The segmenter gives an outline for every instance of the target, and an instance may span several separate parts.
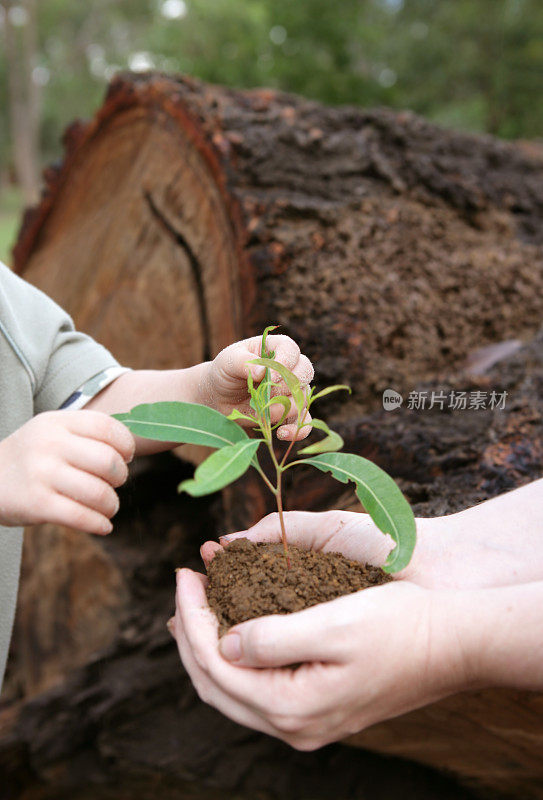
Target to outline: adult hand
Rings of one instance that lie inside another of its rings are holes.
[[[450,634],[452,621],[431,592],[403,580],[343,597],[290,615],[262,617],[235,627],[218,643],[217,620],[206,603],[205,577],[184,568],[178,574],[177,610],[169,628],[177,641],[181,658],[201,698],[236,721],[282,739],[298,749],[310,750],[358,731],[374,723],[408,711],[471,685],[469,661]],[[303,664],[296,669],[276,669],[295,662]]]
[[[127,464],[134,455],[134,439],[126,427],[115,419],[97,411],[81,410],[77,411],[56,411],[39,414],[0,443],[0,524],[7,526],[38,524],[48,522],[64,525],[94,534],[108,534],[112,529],[110,518],[118,511],[119,503],[115,488],[121,486],[128,476]]]
[[[543,510],[543,479],[474,507],[448,516],[417,519],[417,545],[408,567],[394,577],[431,589],[477,589],[543,580],[543,537],[541,533]],[[382,565],[394,543],[378,530],[368,515],[354,512],[331,511],[320,514],[301,512],[287,512],[285,518],[289,542],[304,548],[341,553],[352,559]],[[254,541],[280,542],[280,530],[277,514],[270,514],[249,530],[223,537],[220,541],[226,544],[237,538],[246,537]],[[203,561],[208,561],[220,546],[215,542],[207,542],[202,549]]]
[[[439,520],[418,520],[419,541],[411,564],[392,583],[347,596],[291,615],[256,618],[235,627],[219,641],[216,619],[208,607],[205,592],[206,578],[187,569],[179,572],[176,617],[170,622],[182,659],[202,699],[239,722],[282,738],[299,749],[312,749],[455,692],[483,685],[508,685],[523,688],[543,688],[543,579],[541,563],[534,569],[528,547],[516,546],[513,571],[507,564],[512,556],[494,557],[488,530],[473,551],[489,555],[489,568],[462,572],[461,525],[455,529],[461,546],[454,555],[455,536],[447,537],[446,517]],[[313,514],[291,512],[285,516],[289,543],[317,549],[341,551],[348,557],[382,564],[391,546],[365,515],[332,512]],[[518,506],[542,491],[542,481],[490,502],[487,509],[472,516],[483,532],[485,517],[494,523],[494,508],[507,524],[507,513],[518,517]],[[280,534],[276,515],[272,515],[244,534],[253,540],[278,541]],[[221,546],[216,543],[208,543],[201,549],[207,562]],[[297,670],[276,669],[292,663],[303,663]],[[527,524],[523,534],[531,541],[533,530]],[[532,520],[536,528],[541,524],[536,514]]]
[[[207,605],[205,593],[206,577],[182,569],[178,575],[177,610],[173,629],[183,661],[201,697],[237,721],[279,737],[300,749],[312,749],[364,728],[374,722],[407,711],[469,684],[470,679],[462,653],[445,645],[429,647],[430,631],[435,629],[436,607],[432,593],[405,580],[348,596],[290,615],[264,617],[235,627],[219,643],[216,618]],[[305,548],[341,552],[349,558],[383,564],[392,542],[380,533],[366,515],[343,512],[310,513],[292,512],[285,515],[289,542]],[[231,540],[245,535],[256,541],[280,541],[278,518],[274,513],[250,530],[227,538]],[[209,542],[201,549],[205,562],[210,560],[220,545]],[[302,661],[302,666],[293,671],[275,668]],[[432,676],[422,684],[420,674]]]

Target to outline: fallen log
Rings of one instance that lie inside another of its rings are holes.
[[[541,292],[543,187],[543,163],[498,140],[442,131],[412,114],[349,108],[331,109],[268,90],[243,93],[173,78],[128,76],[115,79],[102,108],[89,124],[75,124],[66,132],[64,164],[50,172],[46,196],[38,208],[27,215],[14,254],[16,268],[67,302],[80,324],[111,347],[122,361],[138,367],[193,363],[272,320],[301,340],[318,365],[320,381],[348,381],[353,388],[353,404],[368,404],[389,384],[403,390],[461,364],[472,349],[501,340],[530,337],[539,329],[543,308]]]
[[[540,476],[543,459],[541,325],[543,306],[543,160],[496,140],[444,131],[409,113],[329,108],[271,91],[238,92],[162,75],[121,75],[113,81],[102,108],[90,123],[76,123],[66,132],[64,162],[50,171],[42,203],[26,215],[15,251],[15,268],[66,307],[81,327],[109,347],[122,362],[137,368],[185,366],[210,357],[232,340],[257,333],[268,323],[280,323],[314,360],[319,381],[352,384],[352,398],[327,403],[328,416],[346,439],[346,449],[373,458],[397,477],[420,515],[447,514]],[[286,756],[284,748],[222,720],[194,699],[163,626],[172,606],[171,570],[181,563],[197,564],[198,544],[230,527],[246,525],[268,511],[268,499],[251,479],[237,485],[211,506],[175,497],[174,486],[190,466],[166,457],[142,464],[125,493],[115,536],[101,541],[51,527],[30,532],[26,540],[22,587],[6,699],[0,713],[0,765],[15,787],[11,796],[83,798],[91,783],[94,797],[107,796],[113,786],[173,781],[172,798],[207,790],[211,784],[245,797],[266,790],[270,797],[349,797],[352,785],[363,791],[367,771],[383,780],[382,761],[338,747],[330,751],[349,779],[331,789],[325,768],[311,755]],[[474,786],[515,797],[543,798],[542,695],[492,691],[457,697],[372,728],[356,739],[365,748],[414,759],[450,772]],[[413,389],[507,391],[514,401],[502,411],[382,411],[381,394],[387,386],[405,394]],[[324,476],[300,476],[288,488],[289,507],[319,509],[352,502]],[[466,358],[479,347],[514,338],[527,343],[480,372],[466,369]],[[291,786],[271,788],[262,777],[270,763],[275,777],[280,759]],[[387,786],[406,795],[406,767],[399,761]],[[435,776],[420,772],[412,797],[430,796]],[[443,783],[439,796],[468,797],[468,792]],[[294,787],[311,769],[316,786]],[[225,776],[226,766],[238,762],[240,771]]]

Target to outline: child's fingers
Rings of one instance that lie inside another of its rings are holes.
[[[290,371],[298,378],[302,387],[309,385],[313,379],[314,375],[314,369],[312,363],[305,355],[301,354],[297,363]],[[272,388],[272,395],[281,394],[288,394],[291,392],[282,380],[278,386]],[[272,380],[280,380],[280,376],[276,373],[272,371]]]
[[[301,354],[299,359],[292,371],[298,378],[303,387],[310,384],[314,377],[314,368],[308,357],[303,354]]]
[[[266,348],[269,353],[274,352],[274,359],[282,364],[290,370],[293,370],[300,358],[301,352],[299,346],[293,339],[285,335],[278,334],[268,336],[266,342]],[[261,340],[260,337],[256,337],[260,344]]]
[[[48,499],[41,511],[43,515],[43,521],[76,529],[85,532],[100,535],[109,534],[114,527],[107,517],[100,513],[83,505],[68,497],[54,493]]]
[[[221,367],[230,378],[246,381],[249,371],[255,382],[258,382],[264,377],[265,367],[249,363],[258,356],[249,348],[248,344],[251,340],[246,342],[242,342],[225,349],[217,358],[221,358]]]
[[[284,405],[277,403],[270,406],[270,419],[273,425],[274,424],[278,423],[285,411]],[[284,421],[286,423],[295,422],[297,418],[298,412],[297,408],[293,400],[289,396],[290,404],[290,409]]]
[[[306,424],[297,432],[298,410],[294,400],[291,400],[290,406],[290,410],[282,425],[277,430],[278,439],[290,441],[294,439],[297,441],[304,439],[311,433],[312,427],[311,423],[312,419],[311,415],[308,410],[304,408],[302,421]],[[277,423],[281,418],[284,408],[279,404],[274,404],[270,410],[270,416],[272,423]],[[307,386],[303,387],[304,396],[307,396]]]
[[[297,425],[290,423],[280,426],[277,430],[277,437],[282,440],[286,440],[290,441],[296,437],[296,442],[305,439],[310,434],[312,429],[311,422],[312,419],[310,413],[306,411],[304,419],[305,424],[297,434]]]
[[[65,419],[66,426],[72,433],[106,443],[120,454],[127,464],[133,459],[135,452],[135,441],[133,436],[125,425],[107,414],[90,410],[82,409],[74,412],[62,412],[66,415]]]
[[[274,353],[273,358],[282,364],[290,370],[293,371],[301,358],[300,349],[297,343],[287,335],[269,335],[266,341],[266,349],[269,354]],[[262,338],[258,336],[245,341],[244,345],[251,353],[250,360],[261,355],[261,346]],[[260,380],[263,376],[264,372],[263,368],[256,365],[251,365],[251,373],[255,380]],[[279,380],[276,374],[274,380]],[[254,372],[258,372],[259,378]]]
[[[62,465],[56,472],[53,479],[56,491],[80,504],[96,511],[108,518],[114,516],[119,509],[119,498],[110,484],[100,478],[67,465]]]
[[[71,466],[92,474],[106,481],[112,486],[116,488],[124,484],[128,476],[128,468],[121,454],[112,447],[102,442],[80,436],[71,436],[65,444],[62,455]]]

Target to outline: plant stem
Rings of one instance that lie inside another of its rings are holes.
[[[304,414],[302,419],[299,412],[298,418],[296,432],[289,445],[281,461],[280,466],[281,472],[285,468],[285,464],[297,439],[299,433],[301,429],[304,425],[307,413],[307,409],[305,409]]]
[[[291,441],[287,449],[279,466],[281,470],[283,469],[294,444],[296,439],[299,428],[298,429],[294,437]]]
[[[266,443],[275,468],[277,481],[276,487],[271,489],[275,496],[280,523],[281,533],[283,548],[287,563],[287,569],[291,569],[291,565],[285,528],[282,498],[282,474],[284,459],[280,465],[275,455],[271,433],[270,430],[270,438],[266,437]],[[289,450],[289,452],[292,446],[292,441]]]
[[[287,562],[287,567],[289,570],[291,566],[285,527],[282,500],[282,472],[287,468],[285,465],[295,443],[299,432],[303,426],[306,417],[307,409],[302,418],[299,413],[296,432],[289,445],[280,463],[278,463],[273,449],[273,445],[270,440],[269,446],[273,461],[276,468],[277,480],[276,495],[276,499],[280,523],[283,546],[284,551]]]
[[[255,456],[255,462],[254,460],[253,465],[264,481],[272,493],[275,495],[277,490],[276,489],[266,475],[260,465],[258,461]]]
[[[297,439],[298,434],[304,424],[307,412],[305,408],[303,416],[299,410],[295,435],[290,442],[288,447],[280,463],[278,462],[273,445],[273,437],[271,423],[267,421],[265,414],[259,415],[258,421],[275,468],[277,482],[275,488],[260,467],[257,461],[255,466],[276,498],[276,502],[279,516],[283,548],[287,563],[287,569],[291,568],[290,558],[284,520],[284,513],[282,499],[282,472],[289,467],[286,464],[288,458]]]
[[[276,499],[280,523],[283,548],[287,563],[287,569],[291,569],[291,565],[285,528],[283,510],[281,484],[282,474],[280,469],[277,474],[277,490]]]

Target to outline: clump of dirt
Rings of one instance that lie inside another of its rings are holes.
[[[359,590],[386,583],[393,579],[378,567],[350,560],[338,553],[323,553],[289,546],[290,570],[281,544],[254,543],[244,538],[235,541],[216,555],[208,566],[209,585],[207,591],[208,600],[219,621],[221,635],[234,625],[253,618],[273,614],[284,614],[301,610]]]

